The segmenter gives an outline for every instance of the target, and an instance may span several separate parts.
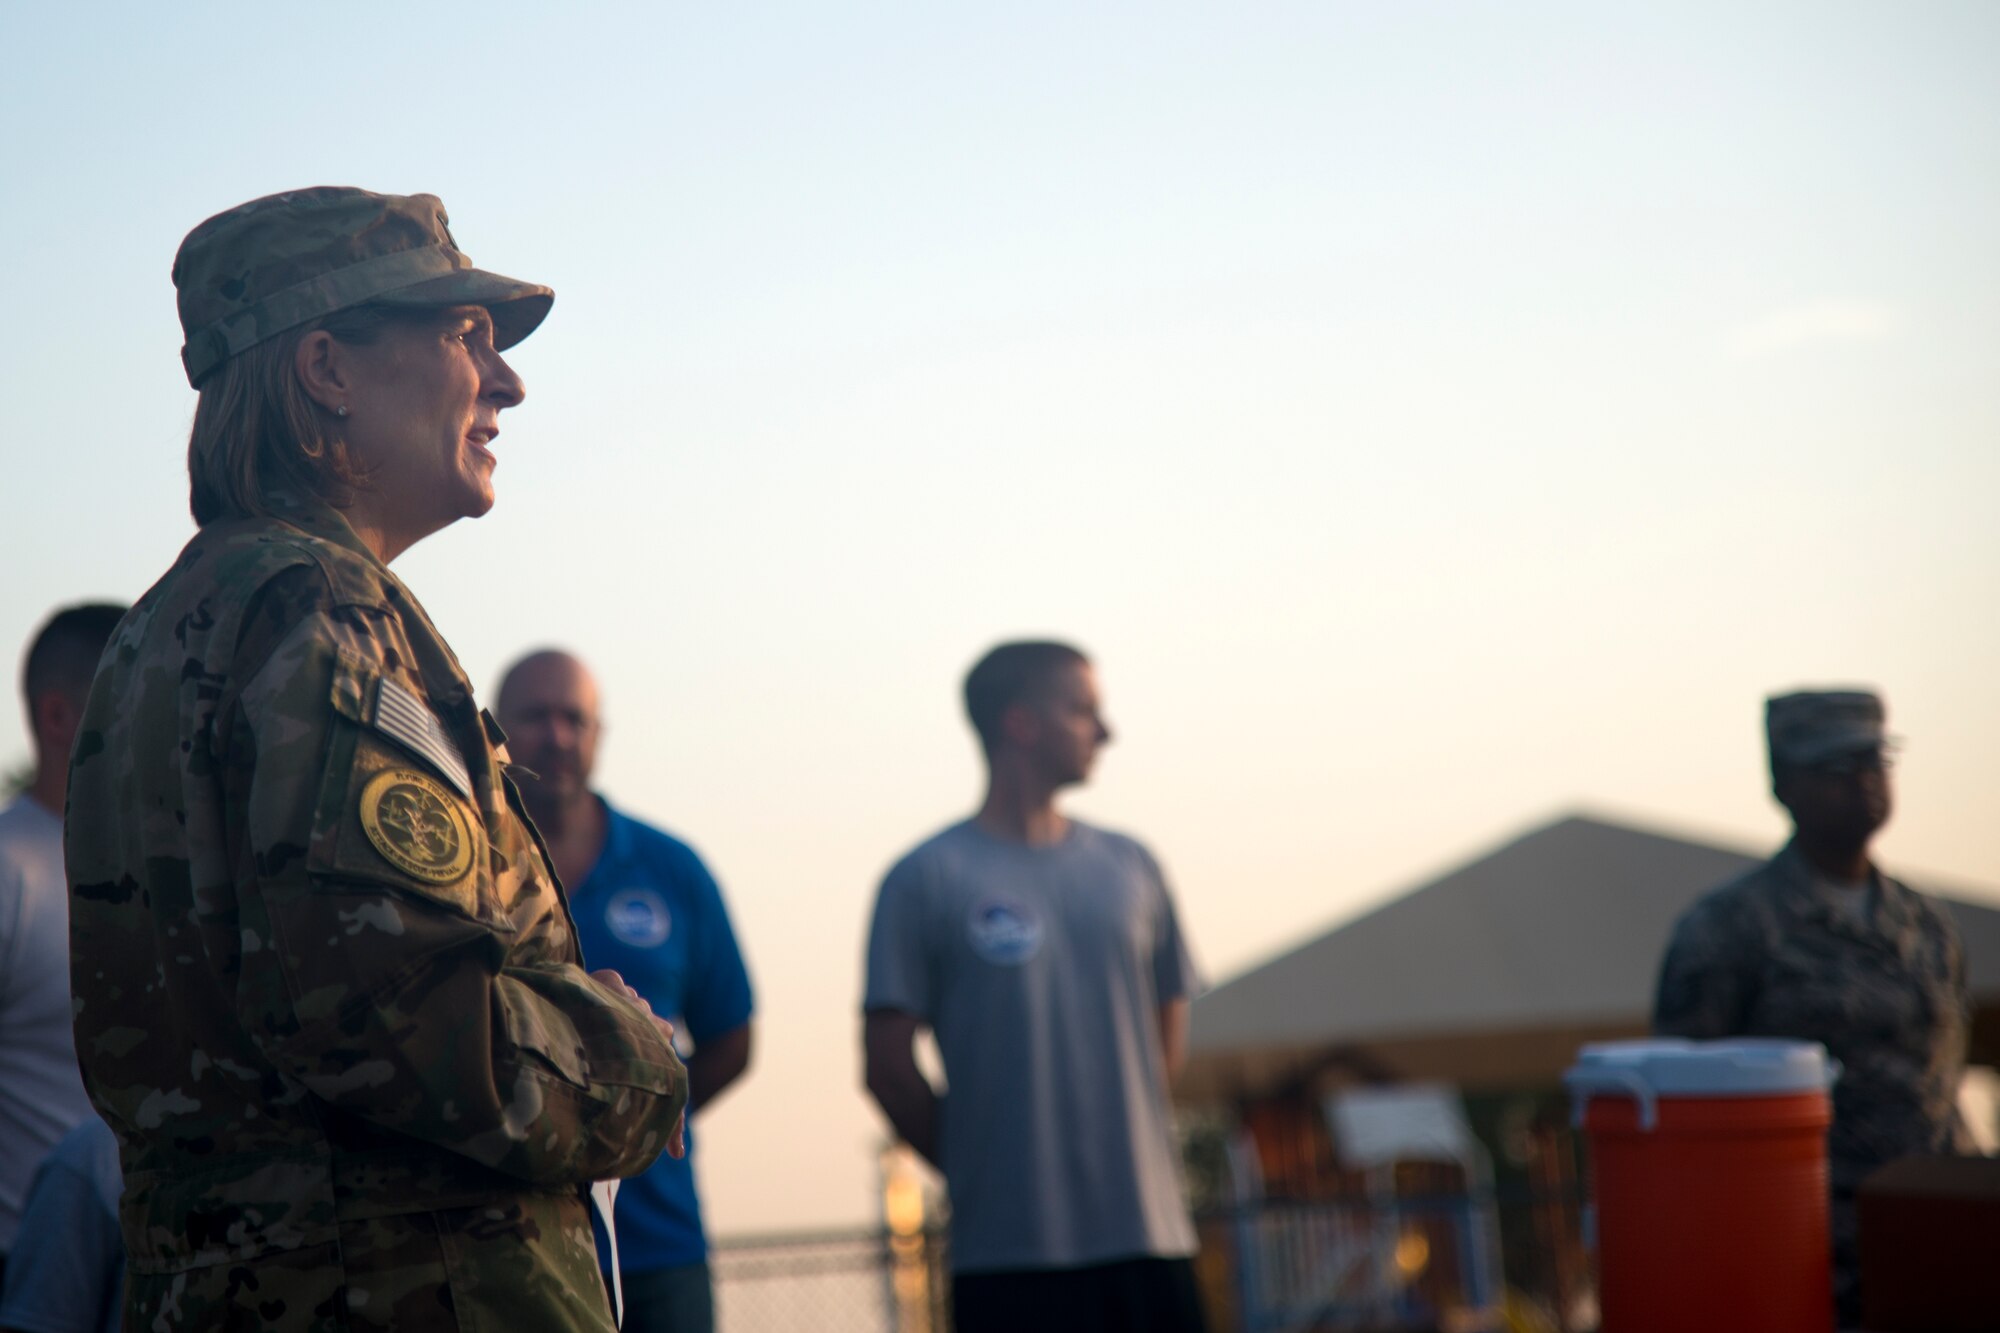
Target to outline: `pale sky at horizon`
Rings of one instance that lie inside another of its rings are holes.
[[[868,1219],[879,1124],[858,1089],[860,945],[875,881],[900,852],[972,806],[979,773],[954,695],[963,669],[993,640],[1028,633],[1073,637],[1097,659],[1117,740],[1074,810],[1147,839],[1169,870],[1202,969],[1219,980],[1516,833],[1577,808],[1753,849],[1784,835],[1762,779],[1760,700],[1799,683],[1876,683],[1907,746],[1885,862],[2000,903],[2000,702],[2000,246],[2000,9],[1987,4],[1162,6],[492,7],[319,11],[234,4],[0,9],[0,239],[15,316],[0,326],[0,436],[9,476],[0,641],[18,646],[55,604],[140,594],[186,541],[186,389],[168,267],[188,228],[244,198],[317,182],[438,193],[477,262],[557,289],[549,323],[510,357],[530,392],[502,421],[497,509],[423,543],[396,564],[485,691],[519,651],[561,643],[590,661],[605,686],[604,791],[695,843],[724,882],[759,990],[758,1062],[700,1130],[706,1208],[717,1232]],[[16,708],[0,731],[0,764],[25,754]]]

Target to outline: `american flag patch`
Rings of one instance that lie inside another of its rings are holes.
[[[438,719],[415,694],[385,676],[380,681],[377,693],[375,723],[378,729],[428,761],[469,800],[473,794],[468,770],[462,756]]]

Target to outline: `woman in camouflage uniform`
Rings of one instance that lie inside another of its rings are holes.
[[[204,222],[186,239],[175,265],[189,379],[200,393],[188,458],[197,535],[122,623],[102,662],[73,758],[67,835],[78,1053],[95,1106],[118,1133],[124,1170],[129,1329],[609,1329],[583,1190],[595,1179],[636,1174],[677,1139],[687,1083],[664,1026],[611,974],[585,974],[560,885],[507,777],[504,743],[444,640],[387,564],[419,539],[490,508],[497,418],[524,390],[499,353],[531,332],[550,308],[550,290],[476,270],[455,245],[437,199],[325,187],[257,200]]]

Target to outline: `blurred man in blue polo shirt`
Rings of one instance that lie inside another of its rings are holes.
[[[751,986],[716,882],[695,852],[680,840],[616,810],[588,787],[601,731],[596,683],[583,663],[567,653],[545,649],[526,656],[509,669],[498,688],[497,709],[525,804],[569,892],[571,911],[589,967],[614,969],[695,1046],[687,1058],[690,1118],[745,1072],[751,1055]],[[692,1169],[695,1137],[690,1123],[686,1159],[663,1157],[647,1173],[623,1183],[616,1202],[617,1245],[625,1305],[624,1333],[712,1333],[713,1295]]]

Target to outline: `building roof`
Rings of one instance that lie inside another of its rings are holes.
[[[1580,1042],[1644,1034],[1660,959],[1675,918],[1701,894],[1758,863],[1756,855],[1590,817],[1568,816],[1526,834],[1362,916],[1224,982],[1193,1004],[1189,1074],[1182,1091],[1196,1099],[1249,1091],[1343,1060],[1379,1078],[1445,1078],[1469,1084],[1543,1082],[1567,1066]],[[1974,993],[1983,1003],[2000,1003],[2000,910],[1946,897],[1964,936]]]

